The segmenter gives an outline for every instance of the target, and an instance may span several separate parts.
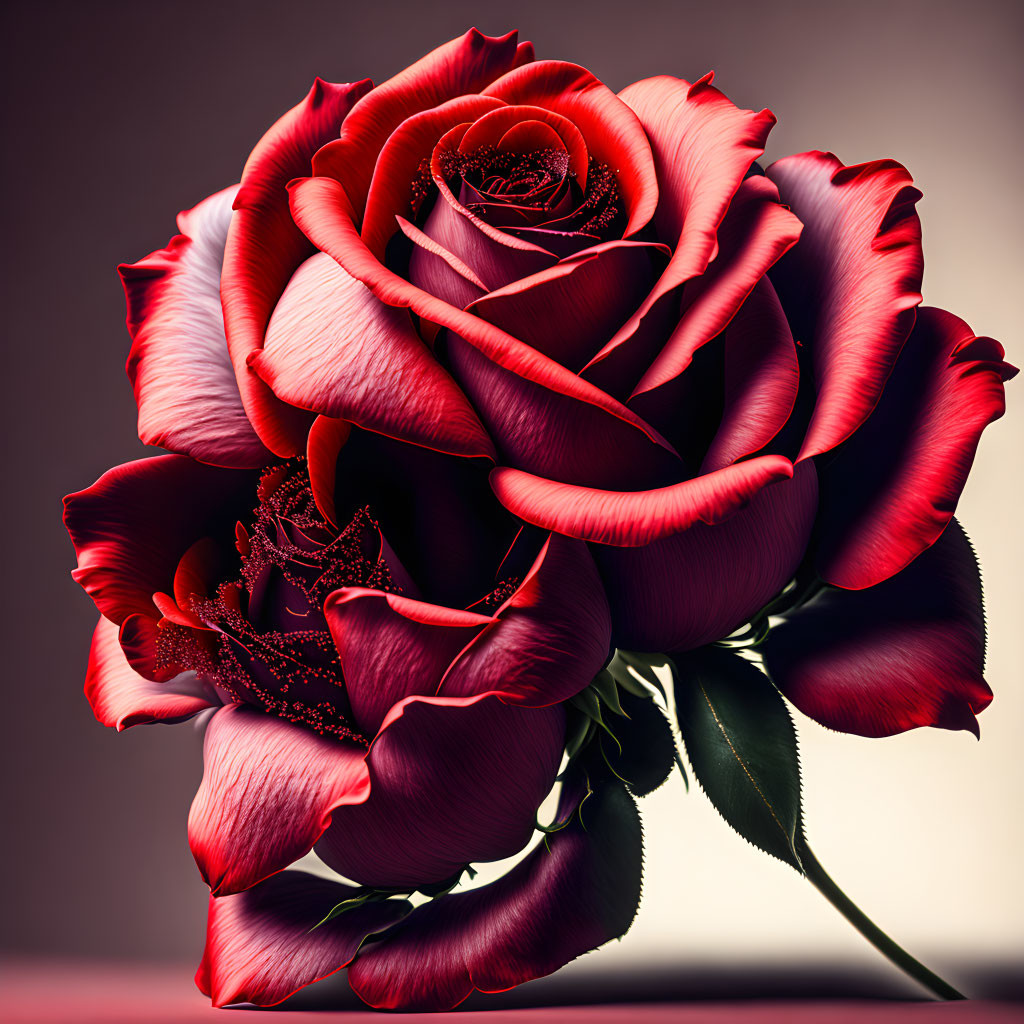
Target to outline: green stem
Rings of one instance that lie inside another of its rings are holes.
[[[894,941],[871,921],[839,888],[823,868],[807,845],[803,843],[800,850],[800,856],[806,877],[831,904],[875,947],[892,962],[936,995],[945,1000],[963,1000],[965,996],[927,968]]]

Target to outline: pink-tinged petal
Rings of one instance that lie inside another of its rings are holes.
[[[793,465],[783,456],[766,455],[670,486],[646,491],[607,491],[561,483],[503,466],[491,471],[491,485],[500,502],[518,518],[546,530],[604,545],[639,547],[673,536],[700,523],[716,524],[729,517],[769,485],[793,477]]]
[[[569,699],[587,686],[610,657],[611,624],[608,603],[595,565],[585,543],[553,534],[546,541],[522,583],[496,613],[490,626],[467,638],[467,645],[448,670],[438,692],[445,696],[470,696],[487,692],[499,693],[506,703],[538,708]]]
[[[971,545],[954,519],[934,544],[897,575],[869,589],[853,591],[829,589],[773,628],[761,649],[766,667],[776,685],[801,711],[831,729],[873,737],[886,736],[924,725],[979,732],[975,716],[989,704],[993,695],[983,678],[985,631],[980,575]]]
[[[720,333],[733,317],[751,291],[772,265],[798,241],[802,226],[795,216],[779,203],[778,191],[766,177],[754,175],[740,186],[718,231],[718,253],[704,274],[687,284],[683,291],[680,321],[662,350],[647,369],[636,388],[634,394],[647,392],[673,379],[689,366],[695,351]]]
[[[765,447],[785,425],[794,408],[799,386],[799,367],[796,349],[784,311],[769,281],[763,278],[755,287],[723,334],[724,386],[723,412],[718,429],[701,465],[701,473],[713,472]]]
[[[467,264],[421,230],[401,217],[395,217],[400,230],[413,244],[409,257],[409,278],[419,287],[456,307],[465,308],[488,291],[488,287]],[[434,324],[433,337],[423,333],[431,343],[436,337],[437,328]]]
[[[631,315],[648,292],[668,250],[657,243],[614,241],[600,244],[561,261],[549,269],[522,279],[477,299],[468,310],[572,370],[577,370],[589,360],[613,331]]]
[[[160,618],[152,594],[171,591],[179,559],[194,542],[203,536],[218,535],[250,506],[256,482],[256,472],[211,467],[177,454],[134,461],[111,469],[92,486],[66,497],[64,519],[78,558],[78,566],[71,575],[86,590],[104,616],[120,625],[131,613]]]
[[[361,214],[366,202],[378,155],[391,134],[408,118],[452,99],[479,93],[489,84],[528,57],[532,51],[517,48],[515,31],[501,37],[487,37],[474,28],[464,35],[437,48],[415,63],[375,88],[356,104],[342,126],[340,137],[319,151],[313,163],[313,173],[343,182],[356,210]]]
[[[370,253],[355,227],[351,203],[341,185],[332,179],[321,177],[293,182],[290,189],[292,208],[296,221],[321,250],[328,253],[352,276],[366,284],[381,301],[392,306],[410,308],[424,320],[449,329],[478,349],[496,364],[529,382],[595,408],[645,435],[654,443],[665,446],[665,442],[645,421],[608,394],[526,344],[483,320],[423,291],[386,268]]]
[[[822,488],[818,566],[824,580],[847,589],[867,588],[898,573],[938,538],[953,516],[984,428],[1005,411],[1003,383],[1017,372],[1003,360],[1003,348],[990,338],[976,338],[966,322],[940,309],[923,307],[879,402],[869,419],[821,470]]]
[[[775,119],[770,111],[755,112],[738,109],[712,85],[710,74],[693,84],[664,75],[632,84],[620,94],[639,119],[651,143],[658,180],[662,183],[660,200],[654,218],[657,238],[676,242],[672,260],[643,304],[607,345],[600,358],[609,358],[618,348],[646,340],[643,320],[658,316],[657,307],[687,281],[703,273],[716,254],[718,228],[753,161],[760,156]]]
[[[207,729],[204,744],[204,776],[189,813],[189,843],[200,870],[215,896],[239,892],[278,872],[311,850],[340,807],[365,802],[371,786],[363,748],[354,743],[324,738],[310,730],[243,705],[227,705],[216,712]]]
[[[409,913],[410,905],[403,899],[372,903],[347,911],[324,924],[318,924],[333,907],[359,894],[357,889],[300,871],[283,871],[245,892],[221,897],[209,896],[206,944],[195,982],[216,1008],[243,1002],[264,1006],[276,1005],[303,988],[348,966],[367,936],[386,930]]]
[[[485,95],[496,96],[510,104],[542,107],[565,117],[580,130],[590,155],[598,164],[605,164],[614,171],[627,213],[626,238],[637,233],[650,221],[658,204],[659,186],[650,144],[642,126],[628,106],[587,70],[574,64],[550,60],[531,63],[508,73],[484,90]]]
[[[356,723],[365,734],[375,734],[394,705],[412,695],[428,696],[436,694],[446,671],[457,656],[482,630],[496,622],[493,617],[412,600],[402,595],[363,588],[343,588],[329,596],[323,609],[340,657],[348,697]]]
[[[611,603],[614,645],[624,649],[657,652],[685,651],[718,640],[731,633],[780,592],[791,579],[803,559],[813,527],[817,505],[817,481],[812,463],[799,464],[792,479],[763,488],[744,509],[717,525],[698,524],[664,539],[640,548],[591,547]],[[752,463],[738,463],[732,470]]]
[[[503,105],[500,100],[481,96],[459,96],[437,106],[412,115],[397,126],[380,151],[369,188],[361,229],[362,236],[371,252],[383,261],[387,244],[396,231],[396,215],[415,219],[414,200],[422,201],[422,196],[414,196],[414,187],[420,179],[422,162],[428,161],[439,139],[455,126],[470,122]],[[355,186],[343,170],[341,181],[355,191]],[[339,143],[347,148],[359,148],[353,143]]]
[[[450,1010],[474,991],[499,992],[553,972],[580,955],[624,934],[632,923],[640,899],[642,868],[642,832],[636,804],[619,783],[599,784],[577,810],[578,792],[563,793],[558,820],[570,820],[501,879],[478,889],[443,896],[419,908],[380,942],[366,949],[349,969],[349,983],[359,997],[375,1008],[398,1010]]]
[[[291,179],[310,173],[313,154],[330,139],[335,138],[351,106],[372,87],[370,81],[338,85],[317,79],[306,98],[280,118],[256,145],[245,166],[224,251],[221,289],[227,342],[246,413],[264,444],[280,457],[301,453],[311,417],[282,403],[248,368],[248,357],[263,346],[264,333],[276,303],[294,271],[313,250],[290,216],[286,185]]]
[[[564,747],[564,712],[560,706],[538,709],[506,706],[493,694],[469,698],[409,697],[390,711],[366,757],[370,772],[370,793],[366,803],[337,809],[333,823],[317,845],[317,852],[334,870],[355,881],[375,887],[416,887],[448,879],[470,862],[500,860],[520,850],[532,835],[536,810],[553,785]]]
[[[921,196],[906,169],[891,159],[846,167],[831,153],[809,152],[781,159],[768,168],[767,174],[778,186],[782,199],[806,225],[799,244],[777,264],[771,276],[797,340],[809,350],[818,396],[799,458],[825,453],[845,440],[864,422],[876,404],[897,357],[912,328],[920,294],[923,265],[920,222],[913,206]]]
[[[158,722],[180,722],[208,708],[219,706],[220,702],[211,688],[197,679],[194,673],[184,673],[166,682],[155,682],[140,675],[129,665],[118,639],[118,626],[101,616],[93,634],[85,686],[85,694],[97,719],[101,724],[121,731],[134,725]]]
[[[133,341],[126,368],[134,390],[139,412],[138,429],[140,440],[215,465],[256,468],[272,459],[246,417],[227,347],[220,297],[221,265],[237,186],[213,195],[178,217],[179,232],[166,247],[133,264],[118,267],[127,301],[127,326]]]
[[[493,456],[493,446],[465,396],[416,333],[408,311],[384,305],[360,282],[351,277],[328,255],[320,252],[303,263],[286,287],[268,326],[263,350],[253,354],[252,365],[278,396],[289,403],[334,418],[342,418],[361,427],[453,454],[472,456]]]

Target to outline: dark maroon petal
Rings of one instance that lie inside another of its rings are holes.
[[[971,466],[983,428],[1003,414],[1005,407],[1003,383],[1017,372],[1003,361],[1003,348],[990,338],[976,338],[966,323],[941,309],[920,308],[916,325],[870,418],[821,470],[822,502],[818,559],[819,571],[828,582],[851,590],[869,587],[900,571],[936,540],[950,521]]]
[[[639,548],[591,547],[611,602],[614,644],[622,649],[655,652],[685,651],[721,639],[737,628],[783,589],[793,576],[806,551],[817,508],[817,484],[813,467],[807,462],[798,466],[793,479],[765,487],[741,510],[716,526],[699,523],[666,539]]]
[[[133,612],[159,619],[160,613],[151,599],[154,592],[170,592],[181,555],[200,537],[218,533],[248,507],[256,481],[255,472],[210,467],[176,454],[129,462],[108,471],[92,486],[65,498],[64,520],[78,556],[78,568],[71,573],[93,599],[103,615],[120,625]]]
[[[845,440],[862,424],[876,404],[898,354],[913,326],[923,270],[920,225],[914,206],[920,195],[906,169],[891,159],[845,168],[833,154],[809,151],[773,163],[766,172],[805,227],[799,244],[778,263],[771,275],[797,341],[809,350],[817,391],[816,403],[799,458],[822,454]]]
[[[764,277],[755,287],[723,334],[724,384],[723,410],[718,429],[702,463],[701,473],[713,472],[764,448],[786,423],[793,410],[799,387],[799,367],[796,348],[785,314],[770,282]]]
[[[227,347],[220,298],[220,282],[223,254],[237,186],[206,198],[194,208],[178,215],[179,232],[166,247],[134,263],[119,266],[128,308],[127,325],[133,341],[127,365],[139,411],[138,432],[142,441],[216,465],[240,467],[263,466],[271,457],[246,418]]]
[[[408,311],[384,305],[361,283],[350,277],[324,252],[310,257],[294,274],[278,304],[268,327],[263,350],[254,353],[253,366],[279,397],[289,403],[334,418],[341,418],[364,428],[456,455],[493,456],[493,446],[464,395],[416,333]]]
[[[118,639],[118,626],[101,616],[93,635],[85,686],[85,694],[96,717],[101,724],[121,731],[134,725],[156,722],[179,722],[220,703],[212,688],[199,681],[193,673],[185,673],[165,682],[154,682],[136,673],[126,659]]]
[[[316,927],[333,907],[357,894],[356,889],[300,871],[283,871],[245,892],[221,897],[209,896],[206,944],[195,982],[216,1008],[243,1001],[265,1007],[278,1004],[302,988],[343,969],[352,960],[366,936],[379,932],[398,922],[409,910],[409,903],[400,900],[372,903],[350,910]]]
[[[293,272],[313,250],[290,216],[286,184],[292,179],[309,173],[314,152],[335,136],[352,105],[372,87],[370,81],[337,85],[317,79],[305,100],[281,117],[264,135],[246,162],[224,253],[221,289],[227,342],[246,413],[265,445],[280,457],[301,453],[311,417],[280,402],[265,384],[247,369],[249,356],[262,347],[264,333],[274,307]]]
[[[489,37],[472,28],[464,35],[446,43],[371,91],[354,107],[342,126],[340,136],[317,153],[313,165],[314,175],[332,177],[343,183],[354,207],[361,217],[378,156],[390,135],[409,117],[455,98],[479,93],[490,83],[532,56],[532,49],[517,46],[515,31],[501,37]]]
[[[575,372],[592,357],[612,332],[628,318],[649,290],[667,249],[655,243],[613,241],[597,245],[564,259],[549,269],[517,281],[478,299],[469,306],[469,311],[525,342]]]
[[[366,803],[337,809],[332,824],[316,847],[322,859],[345,877],[375,887],[416,887],[448,879],[470,862],[505,859],[521,849],[532,835],[536,810],[553,785],[564,746],[564,714],[560,706],[538,709],[506,706],[494,694],[468,698],[410,697],[391,710],[369,750],[370,792]]]
[[[956,520],[950,523],[936,542],[901,572],[876,586],[856,591],[830,589],[773,628],[762,648],[765,664],[775,684],[800,710],[829,728],[865,736],[886,736],[924,725],[979,732],[975,716],[988,705],[993,695],[983,678],[985,630],[980,577],[972,548]]]
[[[403,1010],[449,1010],[475,991],[498,992],[551,973],[583,953],[627,932],[635,915],[641,891],[642,835],[636,805],[620,784],[605,782],[586,798],[576,816],[578,792],[563,793],[558,820],[572,819],[567,826],[550,836],[504,877],[479,889],[443,896],[417,909],[382,942],[367,948],[349,970],[349,983],[360,998],[375,1008]]]
[[[310,851],[342,805],[360,803],[368,798],[370,784],[364,749],[354,743],[321,737],[309,729],[238,704],[222,707],[209,722],[204,743],[204,776],[189,813],[189,843],[200,870],[215,896],[239,892],[278,872]]]

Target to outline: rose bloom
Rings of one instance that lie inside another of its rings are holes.
[[[119,467],[67,501],[80,581],[101,609],[86,689],[101,722],[119,727],[215,709],[206,732],[204,779],[190,817],[190,844],[211,890],[207,949],[196,981],[217,1005],[246,1000],[267,1005],[348,964],[351,987],[374,1007],[438,1009],[542,975],[629,928],[640,892],[640,836],[634,801],[614,779],[566,779],[553,835],[497,882],[411,907],[405,900],[370,901],[313,928],[333,906],[362,891],[286,868],[312,848],[345,878],[383,891],[439,893],[473,862],[504,858],[525,847],[566,746],[563,702],[587,686],[613,649],[682,653],[733,634],[796,579],[832,585],[775,626],[761,648],[774,682],[799,709],[831,728],[877,737],[924,725],[970,729],[992,695],[983,679],[984,628],[977,565],[953,514],[983,428],[1003,412],[1003,350],[946,311],[919,308],[922,262],[916,191],[906,170],[890,159],[848,168],[830,153],[808,152],[758,166],[774,116],[738,109],[705,79],[649,78],[615,94],[580,66],[534,59],[531,44],[469,31],[381,85],[317,83],[254,147],[238,184],[183,214],[169,247],[122,269],[133,343],[128,362],[143,440],[176,453]]]

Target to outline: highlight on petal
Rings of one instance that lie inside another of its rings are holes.
[[[825,453],[848,438],[868,417],[878,400],[898,354],[911,331],[920,294],[923,265],[920,222],[913,206],[921,196],[905,167],[890,159],[846,167],[833,154],[814,151],[778,160],[767,169],[783,200],[805,225],[799,244],[777,263],[770,276],[788,315],[795,339],[809,350],[818,395],[799,459]]]
[[[227,347],[220,297],[220,282],[224,248],[237,186],[212,195],[178,217],[179,233],[165,247],[135,263],[118,267],[127,300],[127,326],[133,342],[126,366],[139,410],[138,432],[141,440],[211,464],[243,468],[264,465],[271,457],[246,418]]]
[[[350,108],[372,87],[369,81],[338,85],[317,79],[306,98],[280,118],[259,141],[245,165],[224,250],[221,291],[228,348],[246,413],[264,444],[277,455],[285,457],[301,453],[311,417],[282,403],[261,380],[247,369],[250,355],[262,348],[266,328],[276,303],[294,271],[313,250],[290,216],[286,185],[291,179],[310,173],[312,155],[330,139],[335,138]]]
[[[102,725],[114,728],[119,732],[134,725],[158,722],[180,722],[220,703],[212,688],[197,679],[194,673],[184,673],[166,682],[154,682],[140,675],[129,665],[118,639],[118,626],[101,616],[93,634],[85,685],[85,694],[97,719]]]
[[[648,491],[608,491],[557,482],[507,467],[498,467],[490,473],[491,485],[500,502],[517,517],[540,528],[604,545],[639,547],[671,536],[698,523],[715,524],[729,517],[770,484],[793,477],[793,465],[783,456],[765,455],[680,483]]]
[[[278,396],[291,404],[397,438],[453,454],[493,457],[493,446],[465,396],[416,333],[408,311],[384,305],[364,285],[348,275],[328,254],[317,253],[302,264],[289,282],[268,325],[264,349],[253,354],[252,365]]]
[[[142,459],[112,468],[88,488],[65,497],[64,521],[78,557],[78,567],[71,573],[108,619],[120,625],[132,613],[159,619],[160,613],[152,599],[154,592],[172,592],[174,576],[181,556],[197,540],[233,526],[239,512],[246,509],[256,482],[256,472],[211,467],[178,454]]]
[[[480,93],[487,85],[531,56],[532,50],[517,47],[517,32],[512,32],[500,37],[488,37],[475,28],[437,48],[373,90],[356,104],[342,126],[340,137],[321,149],[313,162],[313,175],[331,177],[343,183],[360,220],[378,156],[391,134],[409,117],[455,98]]]
[[[564,713],[561,706],[537,709],[507,706],[494,693],[465,698],[409,696],[389,712],[366,757],[371,780],[367,802],[340,808],[315,850],[326,863],[347,878],[372,887],[418,887],[448,879],[470,862],[500,860],[523,848],[533,832],[536,811],[554,783],[564,747]]]
[[[405,900],[389,900],[356,907],[323,924],[318,924],[333,907],[359,893],[356,889],[302,871],[288,869],[239,894],[209,898],[206,943],[195,982],[216,1008],[243,1001],[261,1006],[276,1006],[300,989],[347,967],[367,937],[385,930],[407,914],[411,908]]]
[[[899,572],[937,539],[951,520],[984,428],[1005,411],[1003,383],[1017,372],[1003,360],[1003,348],[990,338],[976,338],[966,322],[940,309],[923,307],[879,402],[869,419],[821,470],[822,494],[818,566],[825,581],[849,589],[867,588]]]
[[[189,813],[189,843],[200,870],[214,895],[237,893],[276,873],[310,851],[340,807],[366,801],[370,788],[365,749],[352,742],[325,738],[304,727],[246,706],[234,704],[221,708],[210,721],[204,741],[204,776]]]
[[[817,481],[812,463],[797,465],[793,478],[762,488],[747,505],[729,518],[712,526],[701,522],[645,547],[622,548],[594,545],[592,551],[608,593],[613,623],[613,643],[622,649],[666,653],[689,650],[723,638],[743,624],[786,586],[804,558],[814,523],[817,506]]]
[[[628,931],[639,903],[642,869],[642,833],[636,805],[619,782],[603,782],[580,804],[580,790],[565,785],[557,819],[570,822],[537,847],[506,875],[483,888],[442,896],[417,909],[379,942],[367,948],[349,969],[349,983],[358,996],[374,1008],[400,1010],[448,1010],[465,1000],[473,991],[498,992],[551,973],[581,955]]]
[[[953,519],[935,543],[901,572],[876,586],[854,591],[828,589],[773,628],[762,648],[765,666],[776,685],[800,710],[828,728],[870,737],[889,736],[921,725],[979,733],[975,716],[991,702],[992,694],[983,677],[985,630],[981,580],[973,550],[960,525]]]

